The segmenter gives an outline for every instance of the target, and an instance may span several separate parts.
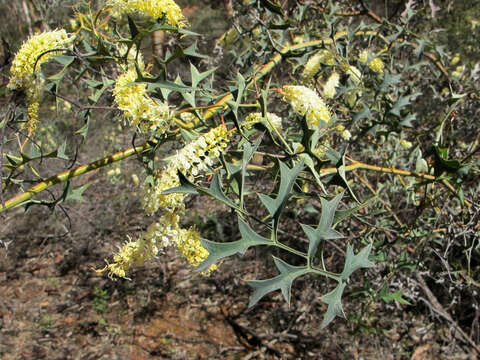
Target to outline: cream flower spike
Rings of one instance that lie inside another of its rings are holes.
[[[40,72],[41,65],[57,54],[59,52],[53,50],[69,47],[74,38],[68,34],[65,30],[54,30],[35,35],[25,41],[15,56],[10,69],[11,76],[8,85],[8,89],[25,89],[28,105],[28,119],[27,123],[28,133],[30,134],[35,130],[38,117],[39,102],[43,92],[43,80],[36,75]]]
[[[192,228],[188,229],[180,229],[179,236],[175,244],[176,248],[186,259],[191,266],[196,267],[201,263],[209,256],[209,252],[202,246],[201,241],[201,234]],[[203,273],[207,274],[216,269],[217,265],[213,264]]]
[[[8,86],[11,89],[18,89],[22,87],[30,86],[35,76],[35,73],[39,72],[40,66],[59,53],[52,50],[64,48],[75,39],[71,36],[63,29],[44,32],[33,36],[23,43],[23,44],[15,56],[10,69],[11,76]]]
[[[334,65],[335,61],[332,52],[326,49],[322,49],[308,59],[307,63],[305,64],[304,69],[302,75],[304,81],[308,81],[313,78],[320,68],[321,64],[330,65]]]
[[[323,88],[323,93],[326,98],[331,99],[335,96],[336,91],[336,87],[338,87],[340,82],[340,77],[338,73],[337,72],[333,72],[325,84]]]
[[[108,0],[107,5],[112,7],[112,9],[114,16],[120,16],[124,14],[137,13],[141,15],[151,17],[155,19],[164,18],[168,24],[181,29],[185,23],[185,19],[181,11],[181,8],[172,0]]]
[[[360,70],[354,66],[352,65],[345,64],[343,67],[345,72],[356,85],[359,85],[362,80],[362,74]]]
[[[136,128],[138,126],[143,133],[153,132],[157,134],[163,133],[170,127],[170,111],[167,104],[162,103],[151,98],[147,92],[147,85],[144,83],[136,83],[132,84],[137,78],[137,70],[131,65],[128,70],[119,76],[116,80],[113,90],[114,99],[118,108],[124,112],[124,116],[130,120],[132,126]]]
[[[225,126],[222,125],[212,129],[207,133],[190,142],[175,155],[170,158],[167,167],[163,170],[156,173],[153,186],[145,182],[143,189],[142,204],[145,211],[149,214],[153,214],[160,208],[164,209],[171,212],[183,211],[184,207],[183,201],[186,195],[177,193],[167,194],[161,194],[166,190],[180,185],[178,174],[179,171],[192,180],[201,172],[207,169],[227,146],[229,134]]]
[[[289,101],[293,109],[298,113],[306,116],[307,125],[311,128],[319,127],[321,121],[327,124],[330,121],[331,117],[330,111],[324,102],[315,91],[304,86],[298,85],[287,85],[282,88],[282,92],[286,100]]]
[[[282,118],[281,118],[277,115],[276,114],[267,112],[266,114],[266,118],[263,118],[261,113],[256,112],[258,113],[252,113],[247,116],[242,124],[242,126],[249,128],[254,124],[260,122],[264,121],[264,122],[272,131],[274,127],[279,132],[282,128]],[[273,128],[270,127],[273,126]]]
[[[373,71],[380,74],[383,74],[385,65],[384,64],[380,57],[375,57],[368,63],[368,67]],[[360,63],[365,64],[367,64],[368,60],[368,52],[365,48],[359,55],[359,59]]]

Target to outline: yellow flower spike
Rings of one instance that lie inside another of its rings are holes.
[[[18,89],[29,86],[35,79],[35,73],[39,72],[40,66],[59,53],[51,50],[64,48],[72,42],[74,38],[67,34],[65,30],[54,30],[32,36],[26,41],[23,44],[15,56],[10,69],[11,76],[8,86],[11,89]]]
[[[116,276],[119,277],[125,277],[129,269],[135,265],[143,265],[145,262],[158,255],[159,251],[164,248],[173,244],[180,235],[180,229],[178,225],[179,217],[176,213],[167,213],[160,217],[157,222],[150,225],[147,230],[140,235],[137,240],[133,241],[130,238],[119,250],[113,257],[113,263],[108,264],[103,268],[95,271],[99,274],[107,271],[110,277]]]
[[[177,249],[186,259],[191,266],[196,267],[208,257],[209,253],[201,244],[201,237],[200,233],[196,231],[192,228],[188,229],[180,229],[180,233],[175,245]],[[209,273],[218,267],[213,263],[205,273]]]
[[[137,79],[137,73],[135,68],[132,67],[117,78],[114,86],[113,93],[115,102],[118,108],[124,112],[124,116],[129,119],[133,127],[139,127],[142,133],[154,132],[157,134],[162,134],[169,128],[170,122],[170,112],[167,105],[155,100],[148,96],[147,91],[147,85],[143,83],[130,84]]]
[[[153,214],[160,208],[173,212],[176,211],[183,211],[184,207],[183,201],[186,195],[175,193],[163,195],[162,193],[166,190],[180,185],[178,177],[178,170],[192,181],[201,172],[207,169],[226,147],[229,136],[230,135],[224,125],[220,125],[189,143],[175,155],[170,158],[167,167],[163,170],[156,173],[153,186],[149,183],[145,183],[143,188],[142,205],[145,211],[149,214]]]
[[[322,99],[318,96],[316,92],[304,86],[287,85],[282,88],[282,92],[286,100],[289,101],[293,109],[298,113],[306,116],[307,124],[311,129],[319,126],[321,121],[326,124],[330,121],[331,117],[330,111]]]
[[[185,26],[185,19],[181,11],[181,8],[172,0],[108,0],[107,5],[112,7],[112,12],[114,16],[120,16],[124,14],[137,13],[141,15],[151,17],[154,19],[164,18],[167,23],[174,27],[181,28]]]
[[[249,128],[256,123],[264,121],[265,124],[270,128],[270,124],[272,124],[275,129],[279,131],[282,129],[282,120],[280,117],[273,113],[266,113],[266,118],[263,118],[261,113],[251,113],[246,117],[244,123],[243,121],[242,126]]]
[[[305,65],[302,75],[304,81],[308,81],[313,78],[320,68],[321,64],[333,66],[335,62],[333,53],[326,49],[322,49],[315,54],[311,57],[310,57]]]
[[[409,149],[414,145],[411,142],[404,139],[401,139],[399,143],[400,143],[401,147],[405,149]]]
[[[119,248],[119,252],[115,254],[113,258],[114,262],[106,265],[103,269],[96,270],[98,274],[108,271],[109,276],[125,277],[128,270],[134,265],[142,265],[144,262],[157,255],[158,250],[152,240],[140,237],[137,241],[132,241],[129,237],[129,241]]]
[[[362,79],[362,75],[360,70],[354,66],[347,64],[343,64],[341,68],[350,78],[356,85],[359,85]]]
[[[460,54],[459,53],[455,54],[455,55],[450,62],[450,65],[454,66],[458,64],[460,61]]]
[[[372,59],[368,65],[371,70],[379,74],[383,74],[384,72],[384,64],[381,58],[377,57],[373,59]]]
[[[335,95],[336,91],[336,87],[338,87],[340,82],[340,77],[338,73],[337,72],[333,72],[325,84],[323,88],[323,93],[326,98],[332,99]]]
[[[375,57],[368,63],[368,67],[373,71],[380,74],[383,74],[385,65],[384,64],[380,57]],[[359,61],[364,64],[367,64],[368,60],[368,52],[365,48],[359,55]],[[377,56],[379,55],[378,53]]]
[[[23,44],[15,56],[10,69],[11,76],[8,85],[8,89],[25,89],[28,106],[28,120],[27,125],[28,133],[31,134],[35,130],[38,119],[38,112],[40,99],[43,92],[43,80],[36,74],[40,72],[41,65],[57,54],[59,52],[50,50],[60,49],[70,45],[74,38],[67,34],[65,30],[54,30],[32,36],[26,41]]]
[[[368,51],[365,49],[361,51],[359,55],[359,62],[363,64],[366,64],[368,60]]]

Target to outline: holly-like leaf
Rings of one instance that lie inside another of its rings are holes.
[[[104,76],[102,76],[102,81],[103,86],[99,89],[92,95],[87,98],[93,103],[97,103],[100,98],[103,94],[109,87],[115,83],[115,81],[113,80],[111,80]]]
[[[321,324],[321,328],[325,328],[327,326],[333,321],[335,317],[339,316],[340,317],[345,317],[342,305],[341,300],[346,283],[344,282],[340,282],[335,289],[321,298],[322,302],[328,304],[328,308],[323,320]]]
[[[347,280],[352,273],[358,269],[363,268],[369,268],[374,266],[374,263],[368,259],[372,248],[372,243],[362,249],[359,253],[355,255],[353,251],[353,247],[349,244],[347,247],[346,258],[345,262],[344,269],[341,275],[343,279]]]
[[[322,207],[321,218],[316,229],[307,225],[301,225],[303,230],[309,239],[309,247],[308,254],[310,258],[314,257],[321,241],[342,238],[342,234],[332,228],[332,226],[336,210],[344,193],[341,193],[330,201],[323,198],[320,199]]]
[[[253,288],[254,292],[249,303],[249,307],[254,306],[262,297],[271,292],[280,289],[285,300],[290,306],[291,291],[291,287],[294,280],[298,277],[310,272],[309,268],[305,266],[293,266],[278,258],[274,257],[275,264],[280,272],[280,275],[270,279],[262,280],[256,280],[248,281],[247,284]]]
[[[363,104],[363,109],[355,114],[353,117],[353,122],[355,123],[363,119],[369,119],[367,118],[371,117],[371,112],[369,107],[365,104]]]
[[[194,194],[198,194],[199,192],[196,186],[191,182],[179,171],[178,172],[179,180],[181,185],[170,189],[168,189],[162,192],[163,195],[174,193]]]
[[[403,96],[402,95],[394,105],[390,111],[390,113],[399,117],[401,117],[400,111],[405,107],[410,104],[410,101],[419,95],[421,94],[419,93],[414,93],[414,94]]]
[[[203,247],[209,252],[209,255],[194,271],[203,271],[208,269],[213,264],[221,259],[238,253],[243,255],[248,248],[252,246],[267,245],[272,245],[272,241],[259,235],[252,230],[249,225],[239,218],[238,221],[239,229],[243,239],[237,241],[224,243],[220,243],[207,240],[202,240],[201,242]]]
[[[228,206],[236,209],[238,208],[236,204],[230,199],[225,195],[222,189],[221,181],[219,175],[215,173],[211,182],[208,190],[204,189],[201,189],[201,193],[202,192],[222,202]]]
[[[67,182],[66,186],[62,195],[62,200],[63,202],[70,201],[78,201],[82,202],[83,200],[83,196],[82,198],[83,192],[92,184],[86,184],[82,186],[75,189],[72,188],[70,182]]]
[[[458,160],[448,160],[448,148],[442,148],[438,146],[434,146],[435,154],[434,172],[435,176],[440,176],[443,172],[452,173],[456,172],[460,168],[461,164]]]
[[[277,197],[274,199],[264,194],[259,194],[260,199],[269,212],[272,218],[278,218],[285,205],[290,196],[293,186],[298,175],[303,167],[303,161],[299,162],[295,167],[291,169],[281,161],[279,162],[281,179]]]
[[[192,85],[193,88],[196,88],[199,83],[207,77],[217,70],[218,67],[213,68],[202,73],[200,73],[196,67],[192,64],[190,64],[191,77]]]
[[[194,43],[187,48],[183,50],[183,54],[187,56],[199,58],[204,59],[208,59],[208,56],[202,54],[197,52],[197,42],[195,41]],[[183,29],[178,32],[185,33],[187,33]],[[194,34],[196,33],[191,33]]]
[[[75,60],[75,58],[74,56],[64,55],[56,55],[52,57],[52,59],[65,67],[67,67],[72,64]]]
[[[226,102],[230,107],[232,112],[237,120],[238,120],[238,109],[240,104],[241,104],[244,93],[246,87],[246,83],[245,78],[240,74],[242,73],[237,73],[237,88],[232,91],[232,95],[236,96],[236,97],[235,101],[230,100]]]
[[[333,222],[333,226],[339,223],[345,219],[349,217],[356,212],[364,208],[377,199],[376,195],[368,199],[362,203],[349,209],[343,210],[336,210],[334,218]]]
[[[262,140],[262,136],[259,136],[255,141],[253,145],[246,141],[243,147],[244,147],[242,159],[241,175],[240,179],[240,198],[241,206],[243,209],[243,200],[245,193],[246,189],[245,184],[245,180],[247,173],[247,167],[255,152],[258,148]]]
[[[316,181],[316,182],[325,194],[327,194],[326,190],[315,167],[313,160],[309,154],[305,153],[302,153],[298,155],[300,159],[302,159],[307,167],[309,168]]]
[[[194,184],[187,179],[181,172],[178,172],[180,182],[180,186],[179,186],[163,191],[162,194],[178,193],[191,194],[201,194],[210,196],[232,208],[240,210],[236,204],[224,194],[221,183],[219,175],[215,173],[208,189]]]
[[[343,149],[340,157],[336,165],[337,169],[337,173],[330,181],[331,184],[335,184],[340,185],[347,189],[347,190],[354,200],[358,203],[360,203],[355,195],[352,190],[346,178],[345,163],[345,149]]]
[[[385,73],[383,81],[379,88],[380,93],[381,92],[385,92],[386,91],[388,87],[393,86],[399,83],[401,79],[402,75],[403,74],[395,74],[391,75],[389,72]]]
[[[143,83],[145,82],[149,84],[147,86],[149,91],[154,91],[158,89],[167,89],[173,91],[184,92],[188,90],[191,90],[192,88],[182,84],[177,84],[177,83],[165,80],[155,80],[157,81],[151,83],[152,79],[144,78],[145,79],[140,79],[137,81]],[[129,84],[126,84],[126,86],[133,84],[133,83]],[[146,81],[149,80],[151,81]]]
[[[401,296],[403,295],[401,290],[399,290],[393,293],[388,293],[388,290],[386,284],[380,291],[378,296],[387,303],[392,301],[396,301],[401,304],[407,305],[411,305],[412,304]]]
[[[131,17],[127,15],[128,23],[131,36],[131,39],[134,39],[139,33],[138,29],[135,23]]]

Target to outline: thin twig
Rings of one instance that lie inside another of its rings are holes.
[[[420,273],[416,272],[416,277],[420,286],[424,292],[428,299],[429,303],[431,309],[445,320],[452,324],[453,327],[457,330],[460,335],[460,340],[471,345],[478,354],[480,354],[480,346],[476,344],[468,334],[466,334],[452,317],[443,307],[439,302],[435,296],[431,291]]]

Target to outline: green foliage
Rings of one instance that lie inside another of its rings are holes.
[[[109,304],[110,296],[107,290],[103,290],[102,288],[96,287],[95,287],[93,291],[93,297],[92,301],[94,310],[98,313],[100,314],[105,312],[108,308]]]

